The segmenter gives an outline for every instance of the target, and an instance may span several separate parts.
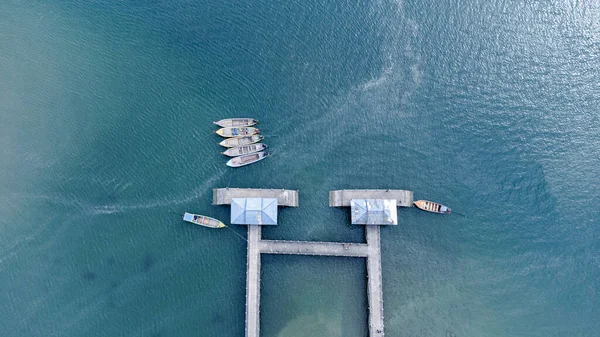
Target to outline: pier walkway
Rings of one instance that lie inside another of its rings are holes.
[[[260,251],[257,243],[260,242],[261,234],[261,226],[255,225],[248,227],[247,267],[246,298],[246,337],[259,337],[260,333],[260,280],[261,282],[260,274],[261,262],[260,255]]]
[[[369,337],[384,337],[383,320],[383,301],[380,238],[380,226],[365,226],[367,244],[361,243],[311,242],[303,241],[261,240],[261,226],[249,225],[248,230],[246,300],[246,337],[259,337],[260,333],[260,274],[261,262],[260,254],[284,254],[338,256],[367,258],[368,295],[369,317]]]
[[[380,226],[366,226],[366,233],[368,249],[367,263],[368,291],[369,315],[369,336],[384,336],[383,315],[383,301],[382,280],[380,238]]]
[[[261,240],[259,244],[260,253],[269,254],[281,254],[304,255],[333,256],[360,257],[368,257],[368,245],[364,244],[354,243],[317,242],[293,241]]]

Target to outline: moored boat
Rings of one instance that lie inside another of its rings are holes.
[[[234,157],[258,152],[265,150],[268,146],[266,144],[260,143],[255,143],[257,144],[253,144],[236,147],[230,148],[223,152],[221,153],[230,157]]]
[[[228,147],[235,147],[252,144],[256,143],[260,141],[264,138],[262,135],[253,135],[251,136],[244,136],[238,137],[228,138],[219,143],[221,146]]]
[[[259,129],[252,127],[225,127],[227,128],[222,128],[216,131],[217,134],[222,137],[230,137],[245,136],[259,134]]]
[[[196,214],[188,213],[186,212],[183,216],[183,220],[188,222],[207,227],[212,228],[222,228],[227,226],[222,222],[216,219],[209,217]]]
[[[226,164],[227,166],[232,167],[239,167],[251,164],[259,161],[271,155],[267,152],[263,151],[261,152],[260,152],[249,154],[244,155],[232,158]]]
[[[256,125],[259,121],[251,118],[229,118],[227,119],[223,119],[212,123],[224,128],[227,127],[246,127]]]
[[[449,214],[451,213],[451,209],[444,205],[435,202],[424,200],[419,200],[414,202],[414,205],[418,208],[425,211],[442,214]]]

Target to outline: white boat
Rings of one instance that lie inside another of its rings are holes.
[[[233,158],[228,161],[226,165],[230,167],[239,167],[251,164],[259,161],[271,155],[267,152],[263,151],[259,152],[240,156]]]
[[[216,132],[219,136],[229,138],[229,137],[246,136],[252,135],[259,134],[259,129],[252,127],[225,127],[227,128],[222,128],[216,131]]]
[[[448,207],[444,205],[435,202],[424,200],[419,200],[414,202],[414,205],[418,208],[425,211],[441,214],[450,214],[452,210]]]
[[[252,144],[260,142],[264,137],[261,135],[253,135],[251,136],[244,136],[238,137],[228,138],[224,140],[219,143],[221,146],[228,147],[235,147]]]
[[[224,128],[227,127],[246,127],[256,125],[259,121],[251,118],[229,118],[227,119],[223,119],[212,123]]]
[[[207,227],[212,228],[222,228],[227,226],[222,222],[216,219],[209,217],[196,214],[189,213],[185,212],[183,216],[183,220],[188,222]]]
[[[234,157],[258,152],[265,150],[268,146],[266,144],[260,143],[255,143],[257,144],[253,144],[242,146],[227,149],[227,150],[223,152],[221,153],[230,157]]]

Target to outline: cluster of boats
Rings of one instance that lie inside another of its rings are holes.
[[[265,138],[260,134],[259,128],[253,127],[259,122],[251,118],[229,118],[213,122],[221,128],[215,132],[225,139],[218,144],[227,148],[222,154],[232,158],[227,162],[227,166],[234,167],[244,166],[261,160],[269,156],[269,153],[265,151],[268,146],[260,142]],[[184,221],[211,228],[220,228],[227,227],[224,223],[217,219],[201,215],[186,212],[183,216]],[[451,214],[451,208],[435,202],[424,200],[414,201],[414,205],[418,208],[425,211],[442,214]]]
[[[222,128],[215,132],[220,136],[226,138],[218,144],[227,148],[222,154],[233,158],[228,161],[226,165],[230,167],[239,167],[251,164],[259,161],[271,155],[266,151],[267,145],[259,142],[265,138],[260,134],[260,130],[254,126],[259,122],[255,119],[249,118],[230,118],[212,122]]]

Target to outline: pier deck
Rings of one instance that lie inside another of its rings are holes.
[[[340,190],[330,191],[329,196],[329,207],[349,207],[352,199],[393,199],[397,200],[397,207],[412,207],[413,201],[413,191],[405,190],[378,189],[374,190]]]
[[[368,245],[364,244],[354,243],[317,242],[293,241],[261,240],[259,244],[260,253],[269,254],[281,254],[304,255],[333,256],[360,257],[368,257]]]
[[[367,244],[359,243],[314,242],[300,241],[266,240],[261,240],[261,230],[260,226],[249,225],[248,232],[246,302],[246,337],[259,337],[260,331],[260,270],[261,266],[260,254],[283,254],[358,257],[367,258],[368,295],[369,317],[369,337],[384,337],[383,322],[383,300],[381,266],[380,231],[379,226],[366,226],[366,232]]]
[[[381,260],[380,237],[380,226],[366,226],[366,233],[368,249],[367,265],[368,285],[369,320],[369,337],[376,337],[384,336],[383,313],[383,300],[382,279]]]
[[[234,188],[215,188],[213,191],[213,205],[227,205],[231,204],[231,198],[278,198],[278,206],[299,207],[298,198],[298,191],[294,190],[276,189],[256,189]]]
[[[246,300],[246,337],[259,337],[260,333],[260,277],[261,261],[259,248],[257,244],[261,238],[261,227],[257,225],[252,225],[248,227],[247,267]]]

